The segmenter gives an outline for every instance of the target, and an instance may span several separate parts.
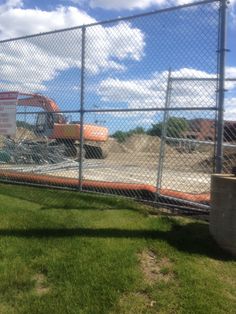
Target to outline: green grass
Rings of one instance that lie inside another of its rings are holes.
[[[87,313],[92,314],[103,313],[118,314],[135,313],[235,313],[236,305],[236,262],[216,245],[209,235],[207,223],[181,218],[157,217],[147,215],[145,208],[123,198],[101,197],[89,194],[81,194],[74,192],[58,191],[0,184],[0,314],[23,313]]]

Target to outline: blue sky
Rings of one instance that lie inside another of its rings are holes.
[[[212,3],[198,8],[191,8],[179,11],[93,27],[87,29],[85,92],[85,107],[90,108],[141,108],[164,107],[168,70],[172,68],[172,76],[177,77],[214,78],[216,74],[217,22],[217,11]],[[1,90],[14,90],[43,93],[55,99],[63,110],[73,110],[79,107],[81,44],[81,30],[67,32],[8,43],[0,44],[0,53],[2,68],[0,72],[0,82]],[[89,0],[60,0],[56,1],[0,0],[0,40],[5,39],[97,22],[110,19],[142,13],[171,6],[185,4],[185,0]],[[216,84],[196,81],[180,83],[174,81],[171,102],[172,106],[214,106]],[[138,113],[125,114],[121,113],[100,115],[90,114],[86,115],[86,122],[98,120],[107,125],[111,133],[119,129],[127,129],[140,125],[147,128],[162,118],[162,113]],[[236,3],[234,0],[228,8],[228,47],[230,51],[227,56],[226,76],[236,78]],[[229,90],[226,101],[225,119],[236,120],[236,84],[231,83],[226,85]],[[212,118],[213,114],[202,112],[193,113],[189,112],[177,114],[191,118],[202,116]],[[78,115],[71,118],[78,120]]]

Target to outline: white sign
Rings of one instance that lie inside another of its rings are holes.
[[[0,135],[10,136],[14,136],[16,132],[16,108],[18,96],[18,92],[1,92],[0,95]]]

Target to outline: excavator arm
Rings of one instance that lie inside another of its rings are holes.
[[[46,136],[51,139],[54,139],[62,141],[64,140],[79,141],[80,139],[81,127],[79,123],[67,123],[66,118],[60,113],[61,111],[59,107],[55,101],[45,96],[39,94],[19,93],[18,102],[18,106],[35,107],[41,108],[48,114],[42,113],[42,112],[38,114],[36,126],[36,133]],[[108,137],[108,130],[106,127],[90,124],[84,124],[83,132],[83,136],[85,141],[98,142],[103,142],[107,141]]]
[[[51,99],[45,96],[39,94],[35,94],[19,93],[18,104],[17,102],[18,106],[36,107],[41,108],[46,112],[50,112],[53,113],[60,112],[60,108],[59,107],[54,100]],[[25,98],[19,98],[23,96]]]

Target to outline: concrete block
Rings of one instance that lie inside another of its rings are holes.
[[[210,224],[210,232],[218,244],[224,249],[230,252],[236,257],[236,176],[232,175],[212,175],[211,186],[211,201]]]

